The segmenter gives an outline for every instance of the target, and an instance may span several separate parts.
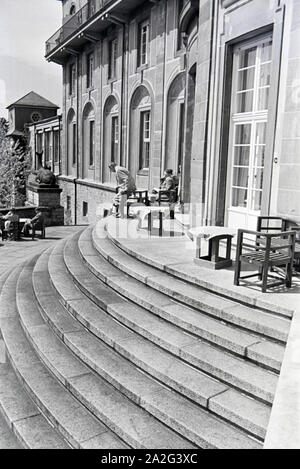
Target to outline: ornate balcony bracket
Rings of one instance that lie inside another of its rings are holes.
[[[77,56],[79,55],[79,51],[76,50],[70,47],[63,47],[63,49],[62,50],[68,53],[73,56]]]
[[[83,38],[93,43],[97,43],[101,38],[101,35],[99,34],[91,33],[87,33],[83,32],[85,33],[80,33],[78,37],[81,38]]]
[[[125,16],[121,15],[114,15],[110,13],[108,13],[102,17],[103,22],[105,20],[106,20],[111,22],[115,24],[122,25],[126,23],[127,22],[127,18]]]

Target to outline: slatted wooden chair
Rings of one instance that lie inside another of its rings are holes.
[[[278,232],[278,231],[282,232],[290,230],[296,232],[295,240],[294,263],[294,267],[296,271],[300,271],[300,226],[290,226],[291,222],[287,219],[281,217],[269,216],[259,216],[257,222],[257,231],[260,232],[267,233]],[[280,243],[280,240],[276,241],[274,238],[273,244]]]
[[[127,217],[131,216],[130,215],[130,209],[132,206],[141,204],[147,206],[149,205],[148,194],[148,190],[144,189],[146,190],[137,190],[128,198],[127,203]]]
[[[262,281],[261,286],[262,292],[266,292],[267,288],[278,286],[284,284],[289,289],[292,284],[292,268],[294,259],[295,241],[296,231],[291,231],[277,232],[272,234],[240,229],[238,233],[234,282],[235,285],[239,285],[241,280],[247,279],[253,277],[258,277]],[[243,263],[250,264],[257,267],[257,272],[241,276],[241,266]],[[277,279],[272,283],[268,283],[268,277]],[[274,272],[270,273],[271,268]]]

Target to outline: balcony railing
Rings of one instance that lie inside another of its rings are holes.
[[[46,41],[46,57],[55,49],[59,47],[62,43],[70,37],[80,28],[86,23],[95,15],[107,6],[108,4],[113,3],[114,0],[91,0],[86,4],[65,23],[50,39]]]

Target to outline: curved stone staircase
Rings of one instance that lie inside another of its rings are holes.
[[[110,227],[112,222],[107,219],[64,240],[0,278],[0,325],[8,359],[7,363],[0,366],[0,408],[7,427],[0,435],[3,447],[50,448],[185,448],[262,448],[289,329],[291,318],[228,299],[162,271],[121,248],[123,240],[117,239]]]

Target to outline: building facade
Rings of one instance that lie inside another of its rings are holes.
[[[63,112],[62,121],[60,183],[63,190],[63,203],[72,223],[92,222],[95,217],[97,204],[112,199],[116,183],[107,168],[111,160],[128,167],[135,177],[139,188],[150,188],[157,186],[165,168],[172,168],[181,178],[181,198],[185,211],[190,211],[192,224],[224,224],[234,227],[255,228],[257,215],[281,215],[300,223],[300,167],[297,147],[300,136],[300,53],[297,46],[300,39],[300,0],[89,0],[62,0],[63,26],[46,42],[46,58],[63,66]]]
[[[45,164],[49,166],[54,173],[58,175],[62,173],[61,147],[62,125],[61,121],[63,116],[57,115],[55,116],[40,120],[27,126],[29,135],[28,142],[31,151],[32,169],[39,169],[39,167]]]

